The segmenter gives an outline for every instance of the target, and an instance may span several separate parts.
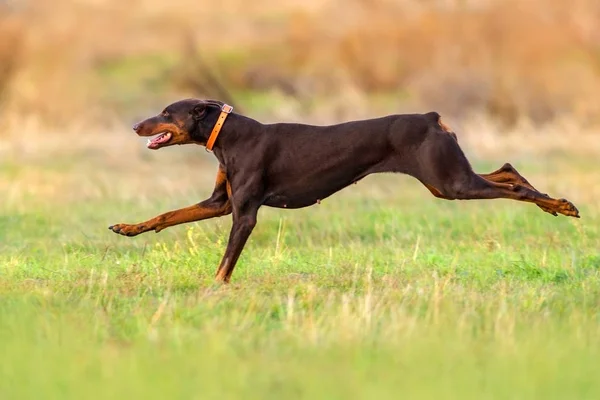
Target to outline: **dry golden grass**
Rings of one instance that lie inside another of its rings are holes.
[[[0,20],[0,63],[19,67],[0,75],[0,89],[9,88],[5,111],[22,115],[35,114],[49,122],[70,124],[74,114],[84,119],[105,120],[110,110],[131,107],[125,114],[139,111],[134,104],[152,104],[148,98],[170,98],[187,94],[207,95],[211,93],[195,93],[196,87],[181,87],[181,75],[201,75],[189,46],[191,38],[197,52],[215,68],[224,84],[233,92],[281,92],[283,103],[301,103],[294,113],[298,116],[313,112],[322,98],[333,98],[340,116],[361,115],[360,105],[373,102],[373,94],[384,95],[385,102],[406,107],[436,109],[456,117],[467,117],[472,113],[485,113],[513,126],[524,116],[536,122],[547,122],[567,115],[583,126],[597,124],[600,113],[600,48],[600,3],[594,0],[535,0],[443,1],[339,0],[278,2],[273,0],[261,0],[250,5],[243,0],[229,0],[207,4],[189,0],[120,2],[116,0],[32,0],[14,12],[4,12]],[[110,85],[106,64],[124,76],[117,84]],[[350,92],[359,100],[345,102]]]

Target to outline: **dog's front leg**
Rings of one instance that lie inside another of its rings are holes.
[[[135,236],[142,233],[153,230],[157,233],[168,227],[184,223],[192,222],[225,215],[231,213],[231,206],[228,200],[216,203],[210,199],[192,206],[172,211],[162,214],[147,221],[137,224],[118,224],[110,226],[109,229],[116,233],[126,236]]]
[[[233,186],[233,190],[230,197],[232,205],[233,222],[226,250],[216,274],[216,280],[225,283],[229,282],[233,271],[240,255],[245,245],[257,222],[257,216],[258,210],[262,204],[262,197],[263,189],[261,184],[255,180],[239,178],[238,182],[231,182]],[[235,184],[239,182],[243,182],[240,187]]]
[[[202,220],[210,218],[223,216],[231,213],[230,192],[224,167],[220,165],[218,171],[214,189],[211,197],[198,204],[188,207],[168,212],[160,215],[147,221],[137,224],[115,224],[108,228],[114,232],[126,236],[135,236],[142,233],[153,230],[157,233],[163,229],[175,225]]]
[[[258,208],[237,216],[234,215],[234,219],[227,246],[225,253],[216,274],[216,280],[225,283],[229,282],[237,261],[257,221],[257,214]]]

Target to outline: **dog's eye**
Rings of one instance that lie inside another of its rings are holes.
[[[197,107],[193,109],[190,113],[195,119],[201,119],[205,116],[206,112],[206,108],[203,108],[201,109]]]

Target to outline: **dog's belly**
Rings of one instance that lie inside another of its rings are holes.
[[[354,177],[323,185],[316,186],[302,185],[295,185],[290,187],[282,188],[267,195],[263,204],[267,206],[278,208],[288,208],[292,209],[301,208],[313,205],[332,195],[356,181],[362,178],[362,177]]]
[[[294,209],[306,207],[316,204],[320,199],[315,199],[313,195],[313,197],[298,198],[300,197],[291,197],[283,195],[274,195],[269,197],[265,200],[264,205],[271,207],[278,208],[285,208]]]
[[[339,154],[332,153],[323,155],[320,159],[306,158],[315,154],[310,152],[307,157],[301,158],[296,154],[289,154],[278,163],[271,167],[266,176],[270,179],[266,180],[266,195],[263,204],[268,206],[280,208],[300,208],[313,205],[370,174],[395,170],[388,166],[390,159],[385,147],[372,145],[369,152],[358,150],[353,152],[349,151]]]

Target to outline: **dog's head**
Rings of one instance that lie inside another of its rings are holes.
[[[147,147],[154,150],[171,145],[193,143],[205,145],[209,136],[219,117],[223,103],[212,100],[187,99],[173,103],[168,106],[159,114],[142,121],[133,126],[133,130],[140,136],[155,136],[147,141]]]

